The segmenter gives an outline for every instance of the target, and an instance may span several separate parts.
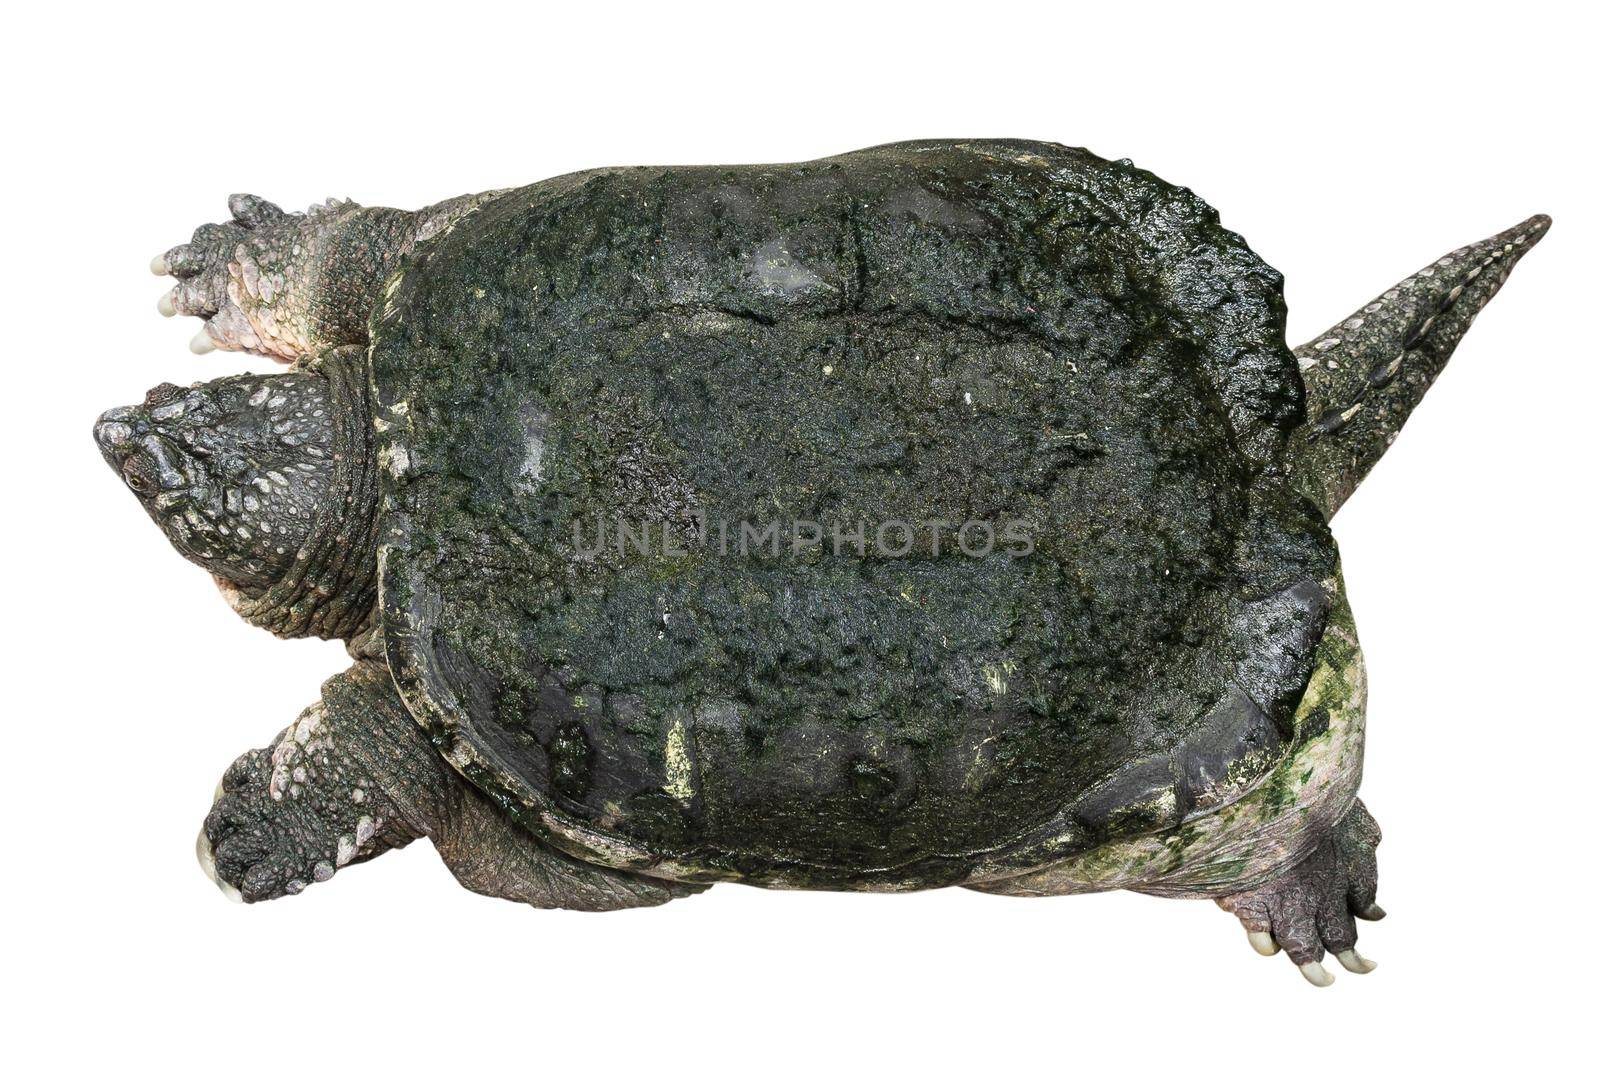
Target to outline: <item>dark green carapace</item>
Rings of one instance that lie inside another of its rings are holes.
[[[249,195],[151,265],[177,282],[158,307],[206,320],[191,348],[249,350],[293,364],[285,374],[158,387],[97,423],[99,449],[178,550],[211,573],[241,616],[279,635],[344,639],[355,661],[270,746],[244,753],[224,776],[196,848],[204,868],[231,897],[271,900],[426,835],[468,889],[544,907],[606,910],[660,904],[728,879],[781,888],[907,890],[953,885],[1004,895],[1043,896],[1114,889],[1214,899],[1241,919],[1258,951],[1284,950],[1320,986],[1324,950],[1358,972],[1355,918],[1375,918],[1377,826],[1357,799],[1365,736],[1366,671],[1327,522],[1388,447],[1480,311],[1550,223],[1543,215],[1438,259],[1296,350],[1285,345],[1281,280],[1191,192],[1080,150],[1024,141],[927,141],[784,166],[602,169],[403,211],[331,201],[298,215]]]
[[[1243,786],[1235,767],[1264,771],[1281,748],[1321,630],[1335,556],[1321,516],[1281,478],[1278,451],[1304,407],[1284,328],[1279,279],[1195,197],[1132,167],[1071,150],[1010,142],[913,143],[796,166],[610,170],[574,175],[506,195],[460,222],[401,273],[377,318],[372,355],[387,472],[384,587],[388,624],[427,725],[468,774],[538,827],[541,812],[690,871],[817,885],[959,882],[985,857],[1083,850],[1115,835],[1167,827]]]

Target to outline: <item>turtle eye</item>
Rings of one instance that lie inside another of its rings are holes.
[[[136,454],[124,462],[122,470],[123,479],[130,489],[140,496],[148,496],[153,494],[158,486],[156,475],[148,458],[141,454]]]
[[[159,406],[174,401],[182,395],[182,388],[170,383],[161,383],[147,391],[145,401],[148,406]]]

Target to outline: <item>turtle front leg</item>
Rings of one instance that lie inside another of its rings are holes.
[[[331,199],[304,212],[289,213],[256,195],[240,194],[229,197],[230,221],[202,224],[188,241],[153,259],[152,272],[173,277],[178,284],[159,299],[158,310],[165,316],[189,315],[206,322],[189,347],[202,354],[215,348],[250,352],[289,362],[326,348],[367,342],[367,322],[385,283],[406,253],[494,195],[490,193],[457,198],[416,212],[361,206]]]
[[[324,685],[321,700],[306,710],[271,746],[241,755],[223,778],[197,844],[201,865],[231,899],[254,902],[295,894],[341,870],[427,835],[459,883],[476,892],[542,907],[597,911],[654,905],[704,889],[590,865],[549,848],[515,824],[441,759],[396,695],[389,674],[381,663],[364,659]]]
[[[1349,813],[1319,843],[1315,850],[1298,864],[1262,885],[1217,899],[1218,905],[1240,918],[1252,946],[1263,955],[1274,955],[1282,948],[1312,984],[1323,987],[1333,982],[1333,976],[1321,965],[1325,952],[1332,952],[1347,971],[1366,974],[1377,966],[1356,952],[1356,919],[1377,920],[1385,915],[1375,902],[1377,879],[1375,850],[1381,839],[1379,827],[1358,799]]]
[[[204,871],[233,899],[254,902],[298,893],[312,883],[329,880],[339,869],[409,843],[425,832],[413,804],[404,802],[407,792],[426,798],[443,790],[433,753],[410,735],[396,716],[386,674],[375,664],[361,663],[325,684],[322,700],[310,706],[269,746],[240,755],[222,779],[196,845]]]

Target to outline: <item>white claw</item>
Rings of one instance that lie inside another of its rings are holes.
[[[1377,963],[1361,956],[1354,948],[1338,952],[1336,957],[1342,966],[1349,972],[1359,974],[1369,973],[1377,967]]]
[[[164,317],[174,317],[177,313],[174,291],[169,291],[160,297],[157,304],[157,310]]]
[[[1276,954],[1280,951],[1280,947],[1270,933],[1266,931],[1247,931],[1247,937],[1251,946],[1255,951],[1264,956],[1271,956]]]
[[[216,346],[209,334],[202,330],[189,343],[190,351],[198,355],[203,355],[215,350]]]
[[[231,900],[238,903],[243,903],[242,893],[235,887],[221,879],[216,870],[214,852],[203,829],[196,839],[196,855],[202,869],[209,879]]]
[[[155,256],[150,262],[149,267],[152,273],[158,276],[166,276],[169,272],[169,268],[166,260],[164,254]]]
[[[1318,987],[1326,987],[1332,985],[1335,979],[1333,974],[1329,973],[1320,962],[1312,961],[1299,965],[1299,970],[1308,982]]]

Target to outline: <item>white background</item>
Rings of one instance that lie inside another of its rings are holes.
[[[1206,5],[990,3],[972,4],[511,5],[141,4],[13,9],[4,47],[6,364],[3,371],[6,747],[0,761],[4,839],[3,1040],[12,1063],[144,1051],[174,1062],[830,1063],[835,1062],[1346,1062],[1384,1053],[1532,1057],[1576,1040],[1593,1006],[1595,721],[1594,416],[1596,405],[1593,28],[1577,25],[1579,5],[1271,5],[1200,13]],[[1544,210],[1556,224],[1478,323],[1396,446],[1335,523],[1373,680],[1365,799],[1385,830],[1380,898],[1391,917],[1362,935],[1379,971],[1315,991],[1285,961],[1254,956],[1233,918],[1210,905],[1130,895],[1013,901],[954,890],[897,897],[778,893],[731,886],[657,909],[601,916],[538,912],[460,890],[424,841],[287,900],[246,908],[227,902],[195,867],[191,844],[218,775],[238,752],[269,741],[343,664],[340,646],[281,642],[233,618],[204,574],[176,557],[91,446],[92,417],[167,378],[182,382],[271,366],[239,355],[187,353],[194,322],[159,319],[148,259],[224,213],[227,193],[253,190],[293,208],[330,195],[406,207],[602,164],[773,162],[928,136],[1020,136],[1082,145],[1195,188],[1286,277],[1295,344],[1445,252]]]

